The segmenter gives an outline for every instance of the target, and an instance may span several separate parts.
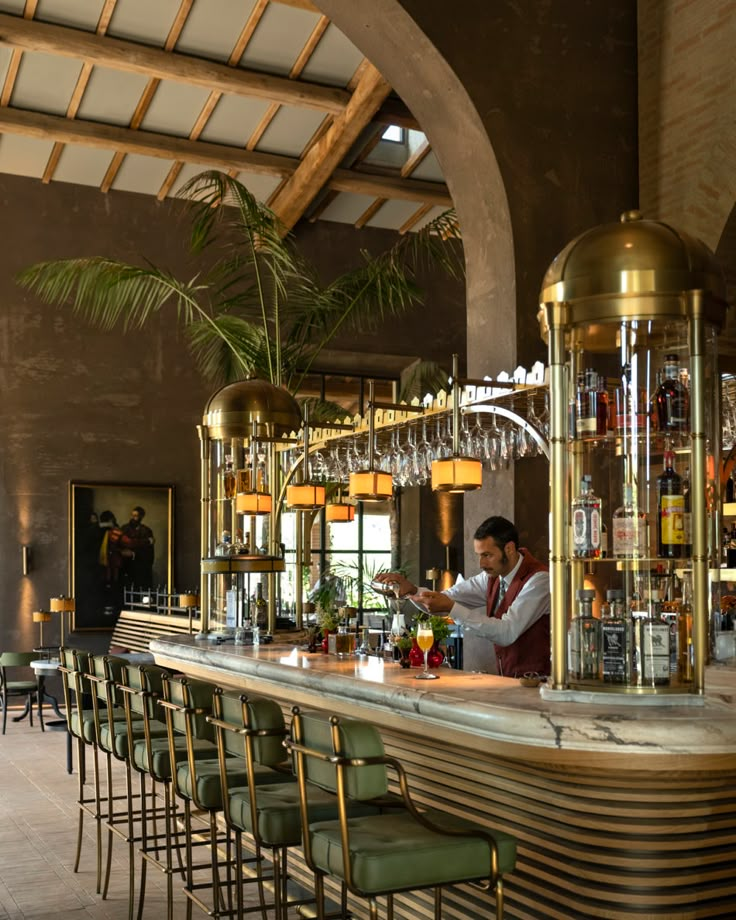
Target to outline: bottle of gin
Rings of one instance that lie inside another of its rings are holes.
[[[600,667],[600,621],[593,616],[592,604],[595,597],[595,590],[581,589],[577,591],[578,615],[572,619],[569,638],[570,664],[569,668],[571,678],[581,680],[598,679]]]
[[[231,533],[227,530],[223,530],[221,539],[215,547],[215,556],[230,556],[232,548]]]
[[[665,432],[676,432],[681,433],[689,431],[689,393],[681,378],[677,355],[671,353],[665,357],[662,372],[662,378],[655,394],[655,400],[656,422],[658,430]]]
[[[261,630],[265,630],[268,625],[268,607],[267,602],[263,596],[263,590],[261,582],[256,585],[255,606],[255,623]]]
[[[638,684],[647,687],[668,685],[670,681],[670,627],[661,619],[661,600],[657,591],[652,591],[649,600],[647,616],[638,619],[636,640],[638,672]]]
[[[610,588],[607,592],[607,603],[601,607],[601,674],[603,682],[625,684],[631,681],[631,622],[625,608],[623,590]]]
[[[668,447],[664,450],[663,471],[657,478],[657,488],[658,506],[657,521],[658,555],[663,558],[682,558],[685,554],[685,498],[683,494],[682,478],[678,475],[674,467],[674,452]]]
[[[592,492],[591,475],[584,475],[581,482],[580,491],[572,503],[572,554],[577,558],[598,559],[601,554],[601,500]]]
[[[614,511],[612,524],[613,530],[613,557],[619,559],[629,559],[645,557],[647,549],[647,523],[646,514],[634,503],[633,487],[629,482],[623,485],[623,505]]]

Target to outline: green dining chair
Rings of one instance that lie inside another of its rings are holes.
[[[9,701],[11,697],[25,697],[29,711],[30,725],[33,726],[33,705],[36,699],[38,684],[36,679],[11,679],[10,670],[18,668],[27,669],[32,661],[38,657],[37,653],[11,652],[2,652],[0,656],[0,704],[3,713],[2,734],[6,734],[6,726]],[[41,716],[41,725],[43,729],[43,722]]]

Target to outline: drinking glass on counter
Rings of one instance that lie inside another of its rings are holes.
[[[416,639],[419,647],[422,651],[424,656],[424,664],[422,673],[416,676],[416,679],[437,679],[437,675],[429,673],[428,662],[428,653],[434,643],[434,634],[431,625],[428,621],[418,621],[417,628]]]

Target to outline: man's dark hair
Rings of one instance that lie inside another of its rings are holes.
[[[138,512],[139,516],[141,520],[145,517],[145,510],[143,507],[139,506],[135,506],[132,510]]]
[[[512,542],[518,550],[519,540],[518,530],[512,522],[500,516],[491,516],[485,520],[479,525],[474,534],[474,539],[477,540],[492,538],[499,548],[503,549],[507,543]]]

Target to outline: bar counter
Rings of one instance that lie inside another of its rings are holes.
[[[415,681],[416,672],[379,659],[337,658],[284,645],[239,648],[174,635],[151,641],[156,662],[225,686],[274,697],[288,710],[293,704],[371,721],[381,728],[388,752],[405,762],[417,800],[514,833],[520,841],[517,869],[507,880],[507,920],[560,920],[606,918],[613,920],[686,920],[736,917],[736,668],[708,668],[706,696],[675,705],[630,705],[613,697],[603,705],[542,700],[537,689],[523,687],[515,680],[440,668],[440,681]],[[444,917],[460,920],[489,916],[488,901],[468,888],[457,888],[445,898]],[[395,916],[408,919],[431,915],[429,897],[418,895],[399,897]]]

